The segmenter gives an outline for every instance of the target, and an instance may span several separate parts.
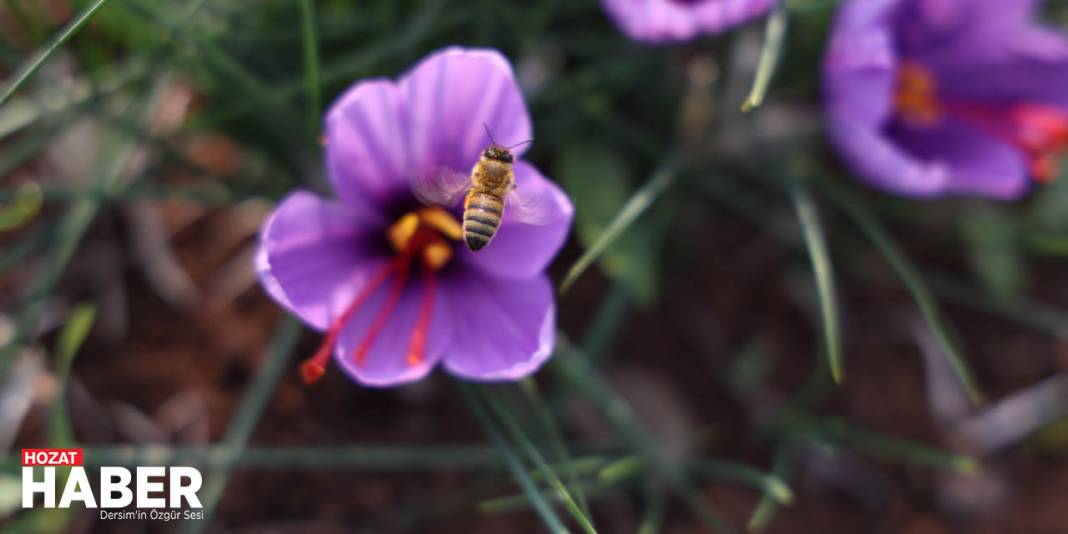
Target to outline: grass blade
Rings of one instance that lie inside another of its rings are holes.
[[[741,107],[742,112],[748,112],[762,105],[775,70],[782,54],[788,23],[788,12],[785,1],[779,1],[771,13],[767,21],[764,42],[751,91]]]
[[[839,187],[826,181],[820,181],[830,198],[847,214],[887,260],[902,280],[912,296],[946,354],[950,364],[974,404],[982,405],[984,397],[978,386],[968,365],[953,339],[949,325],[920,275],[897,244],[883,227],[872,211],[857,198]]]
[[[626,203],[609,224],[602,234],[569,269],[560,285],[559,291],[561,295],[566,293],[573,284],[608,247],[617,238],[646,211],[674,180],[681,165],[681,160],[676,157],[672,157],[657,170],[653,175]]]
[[[544,497],[528,474],[517,454],[509,444],[504,436],[494,423],[487,409],[481,402],[471,386],[461,383],[459,385],[461,394],[471,410],[482,425],[495,448],[503,458],[509,470],[529,501],[550,531],[554,533],[564,533],[568,532],[548,501]]]
[[[491,410],[501,422],[512,439],[516,443],[525,451],[529,459],[541,474],[574,519],[587,534],[593,534],[597,531],[567,488],[553,470],[540,452],[505,406],[486,389],[482,389],[480,393],[483,401]]]
[[[530,508],[532,502],[524,495],[511,495],[507,496],[483,500],[477,505],[480,511],[492,514],[510,512]],[[584,492],[592,497],[597,497],[619,491],[620,489],[616,484],[599,481],[581,483]],[[560,500],[558,493],[549,489],[541,490],[544,499]]]
[[[761,499],[747,523],[747,530],[750,532],[760,532],[766,529],[769,524],[782,505],[769,494],[765,494],[765,496]],[[787,450],[784,448],[777,452],[773,461],[773,465],[772,470],[775,476],[781,480],[786,478],[791,467]]]
[[[613,285],[607,296],[603,300],[591,322],[581,343],[583,353],[596,362],[601,360],[614,341],[618,340],[617,333],[627,316],[630,308],[632,296],[630,291],[626,286],[617,283]]]
[[[239,456],[232,457],[225,444],[207,446],[177,447],[159,445],[87,447],[86,461],[94,465],[197,465],[212,469],[227,467],[250,469],[349,469],[370,472],[400,472],[425,469],[459,470],[501,467],[501,462],[491,447],[480,445],[461,445],[410,447],[403,446],[281,447],[253,447],[244,449]],[[11,456],[0,461],[0,466],[19,465],[17,457]]]
[[[95,306],[88,304],[80,304],[75,307],[60,334],[55,347],[57,395],[51,408],[48,421],[49,433],[49,442],[52,447],[71,447],[75,442],[66,403],[67,397],[66,393],[71,367],[74,359],[94,323],[96,314]]]
[[[305,74],[305,82],[308,100],[308,125],[311,140],[317,141],[320,134],[320,125],[321,105],[318,40],[316,25],[315,7],[312,0],[299,0],[300,5]]]
[[[95,13],[106,4],[108,0],[96,0],[73,19],[40,50],[20,67],[6,87],[0,93],[0,106],[4,105],[10,98],[47,60],[55,51],[75,35],[81,28],[85,26]]]
[[[578,475],[567,446],[548,406],[543,400],[536,382],[533,378],[527,378],[520,382],[520,388],[535,411],[535,415],[548,438],[556,456],[556,460],[562,464],[572,491],[585,517],[592,517],[587,502],[579,483]]]
[[[801,225],[813,272],[818,294],[825,345],[832,377],[837,384],[844,380],[844,368],[842,359],[840,327],[832,265],[824,231],[815,205],[806,188],[799,184],[791,189],[790,194],[798,218]]]
[[[717,532],[730,532],[731,530],[716,510],[707,502],[705,498],[693,485],[680,467],[666,457],[655,439],[647,433],[635,419],[628,404],[612,390],[583,357],[579,356],[561,332],[558,336],[557,352],[553,360],[566,379],[591,400],[620,435],[624,437],[659,474],[676,494],[706,526]]]
[[[7,344],[0,348],[0,377],[6,376],[13,357],[19,346],[32,337],[48,296],[55,286],[76,252],[83,237],[100,209],[100,203],[96,199],[82,198],[72,205],[57,226],[56,243],[44,268],[36,275],[28,292],[27,299],[18,316],[15,334]],[[110,189],[118,182],[129,159],[136,151],[136,142],[116,130],[114,137],[105,145],[95,160],[91,172],[94,188]],[[128,104],[123,113],[139,118],[153,98],[149,96]]]
[[[41,187],[35,182],[31,181],[22,184],[15,190],[14,197],[9,206],[0,206],[0,231],[8,231],[16,228],[36,217],[42,206],[42,199],[43,195]]]
[[[223,465],[219,471],[211,475],[205,483],[200,493],[204,516],[202,520],[185,522],[181,531],[191,533],[200,533],[209,526],[211,518],[223,495],[231,474],[230,470],[236,458],[243,454],[246,444],[278,381],[298,340],[301,329],[300,324],[294,319],[288,317],[277,329],[272,339],[266,360],[255,376],[254,380],[234,415],[223,438]]]
[[[972,474],[977,468],[976,460],[972,457],[948,451],[917,442],[859,428],[840,419],[820,417],[799,411],[791,410],[780,415],[776,424],[783,435],[794,436],[832,448],[847,448],[864,455],[926,467],[932,467],[965,474]]]
[[[770,474],[748,465],[740,463],[714,460],[698,460],[689,464],[690,471],[697,476],[706,476],[746,485],[761,490],[765,496],[775,500],[779,504],[788,505],[794,501],[794,494],[787,484],[778,476],[774,474]]]
[[[643,488],[644,514],[636,532],[639,534],[655,534],[659,533],[662,527],[664,519],[666,504],[666,496],[662,487],[654,482],[650,482]]]
[[[869,431],[845,425],[831,425],[827,432],[828,436],[841,442],[845,446],[857,452],[874,457],[903,462],[920,466],[933,467],[964,474],[974,473],[977,468],[976,459],[908,440]]]
[[[926,273],[934,291],[949,300],[1016,323],[1063,340],[1068,340],[1068,312],[1056,308],[1044,303],[1024,298],[1000,299],[992,298],[978,288],[963,284],[950,275]]]

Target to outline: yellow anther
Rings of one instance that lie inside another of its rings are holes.
[[[937,123],[942,117],[942,108],[938,100],[938,91],[936,79],[929,69],[918,63],[905,61],[898,67],[897,80],[897,86],[894,102],[897,114],[906,121],[915,125],[928,126]]]
[[[422,254],[423,263],[426,268],[433,270],[439,270],[447,264],[452,257],[452,246],[441,237],[437,237],[432,241],[423,247]]]
[[[419,218],[425,225],[436,230],[449,239],[457,241],[462,238],[463,232],[461,224],[447,211],[439,207],[427,207],[419,210]]]
[[[420,223],[419,217],[414,213],[408,213],[403,216],[387,230],[387,236],[394,249],[398,252],[405,251],[419,227]]]

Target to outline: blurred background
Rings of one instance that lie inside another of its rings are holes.
[[[725,530],[779,533],[870,532],[1068,532],[1068,376],[1068,176],[1011,205],[981,200],[912,201],[880,195],[859,186],[824,144],[819,97],[819,63],[835,1],[790,0],[776,16],[789,23],[786,40],[767,42],[763,20],[714,38],[650,49],[620,35],[595,1],[197,0],[6,0],[0,4],[0,72],[6,82],[0,119],[0,528],[13,532],[541,532],[689,532]],[[348,85],[364,77],[396,77],[428,52],[452,44],[498,48],[512,60],[532,114],[536,140],[527,157],[571,194],[577,209],[573,235],[551,269],[560,283],[558,352],[534,378],[515,385],[466,386],[438,371],[418,385],[367,390],[334,371],[308,388],[296,370],[320,339],[270,302],[256,282],[251,261],[259,225],[277,199],[298,185],[326,192],[320,145],[321,110]],[[205,476],[203,521],[99,521],[95,510],[21,510],[20,447],[83,446],[92,465],[198,465]],[[742,113],[765,47],[780,59],[763,107]],[[1050,21],[1068,25],[1068,2],[1048,2]],[[841,362],[842,382],[833,381],[830,362]]]

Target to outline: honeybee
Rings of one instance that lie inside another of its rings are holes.
[[[500,146],[491,140],[491,146],[485,149],[471,171],[470,176],[471,185],[465,197],[462,224],[464,240],[470,250],[477,252],[490,243],[500,226],[504,210],[505,196],[515,190],[515,178],[513,169],[514,157],[509,148]]]
[[[544,198],[536,192],[524,195],[517,189],[513,165],[516,160],[510,149],[532,141],[525,141],[508,147],[497,144],[484,123],[491,145],[484,149],[468,175],[445,169],[439,169],[417,180],[415,191],[420,200],[427,204],[453,206],[464,191],[462,223],[464,241],[471,251],[477,252],[488,246],[501,227],[506,205],[515,210],[514,218],[527,224],[541,225],[549,223],[545,219]]]

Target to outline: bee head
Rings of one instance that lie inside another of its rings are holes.
[[[497,145],[493,145],[483,151],[482,156],[484,158],[510,164],[514,162],[513,156],[509,149]]]

